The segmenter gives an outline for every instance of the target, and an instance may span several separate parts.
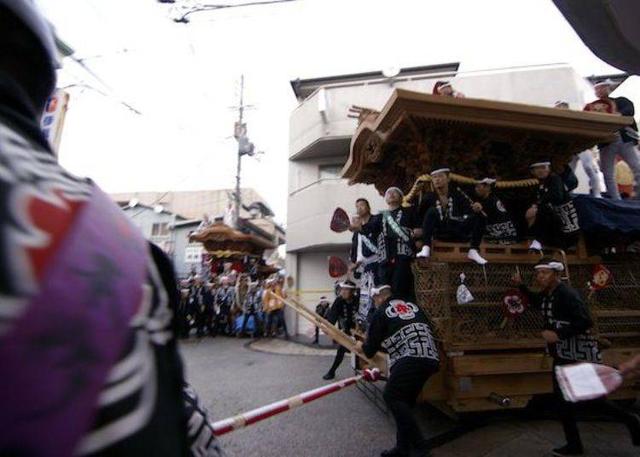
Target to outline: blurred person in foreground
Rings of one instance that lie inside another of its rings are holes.
[[[0,0],[0,245],[0,455],[47,456],[85,455],[152,456],[222,455],[209,426],[209,422],[193,391],[186,386],[176,341],[178,293],[171,264],[158,247],[148,244],[113,202],[91,180],[75,177],[60,167],[39,126],[39,118],[56,83],[57,53],[50,27],[28,0]]]
[[[640,353],[629,360],[621,363],[619,367],[620,371],[624,377],[628,380],[636,380],[640,379]]]

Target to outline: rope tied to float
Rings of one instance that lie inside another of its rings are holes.
[[[501,181],[497,181],[494,185],[496,189],[510,189],[532,187],[539,185],[539,180],[532,178],[527,178],[529,179]],[[414,184],[403,200],[403,205],[408,206],[420,190],[421,186],[424,184],[431,183],[432,177],[428,174],[424,174],[416,179]],[[472,178],[450,172],[449,177],[452,182],[465,185],[473,185],[478,183],[477,179]]]
[[[355,384],[360,381],[375,382],[381,378],[381,371],[377,368],[363,370],[360,374],[340,381],[307,391],[289,398],[278,401],[249,411],[239,415],[234,416],[215,422],[211,424],[214,436],[220,436],[262,421],[285,412],[296,408],[344,389]]]

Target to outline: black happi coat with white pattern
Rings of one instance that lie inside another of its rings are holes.
[[[487,240],[495,242],[512,242],[516,241],[518,236],[515,225],[509,213],[501,200],[495,194],[491,193],[487,198],[478,200],[482,206],[487,218],[485,231]]]
[[[544,329],[554,331],[560,339],[557,343],[548,344],[548,350],[551,356],[558,362],[572,362],[577,361],[600,362],[601,358],[595,338],[588,332],[593,326],[593,322],[589,314],[587,306],[576,290],[561,282],[551,293],[535,293],[525,286],[520,286],[520,290],[529,297],[533,305],[541,309],[544,321]]]
[[[577,233],[580,229],[577,211],[575,207],[571,196],[560,176],[552,172],[549,176],[540,182],[537,194],[537,204],[540,211],[549,210],[555,215],[555,220],[563,234],[567,235]]]
[[[437,364],[439,360],[439,355],[428,319],[422,310],[415,304],[401,300],[392,299],[383,305],[377,308],[371,320],[366,340],[363,346],[363,350],[367,357],[373,357],[381,348],[389,354],[391,368],[400,360],[404,358],[412,358],[431,361]]]

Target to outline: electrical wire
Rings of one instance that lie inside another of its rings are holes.
[[[173,20],[180,23],[189,23],[188,17],[194,13],[212,11],[223,9],[238,8],[243,7],[260,6],[295,2],[300,0],[268,0],[264,1],[258,1],[235,4],[201,5],[183,8],[188,10],[179,16],[180,11]],[[174,6],[171,10],[175,12],[178,11],[178,7]]]

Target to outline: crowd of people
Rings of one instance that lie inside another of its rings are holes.
[[[284,276],[276,275],[266,279],[260,279],[249,274],[231,271],[229,275],[214,276],[207,281],[202,277],[193,273],[185,280],[180,281],[179,286],[181,299],[178,311],[181,338],[188,338],[193,332],[198,337],[222,335],[242,337],[246,336],[257,337],[275,337],[281,335],[287,340],[289,337],[284,316],[284,303],[275,296],[286,298]]]

